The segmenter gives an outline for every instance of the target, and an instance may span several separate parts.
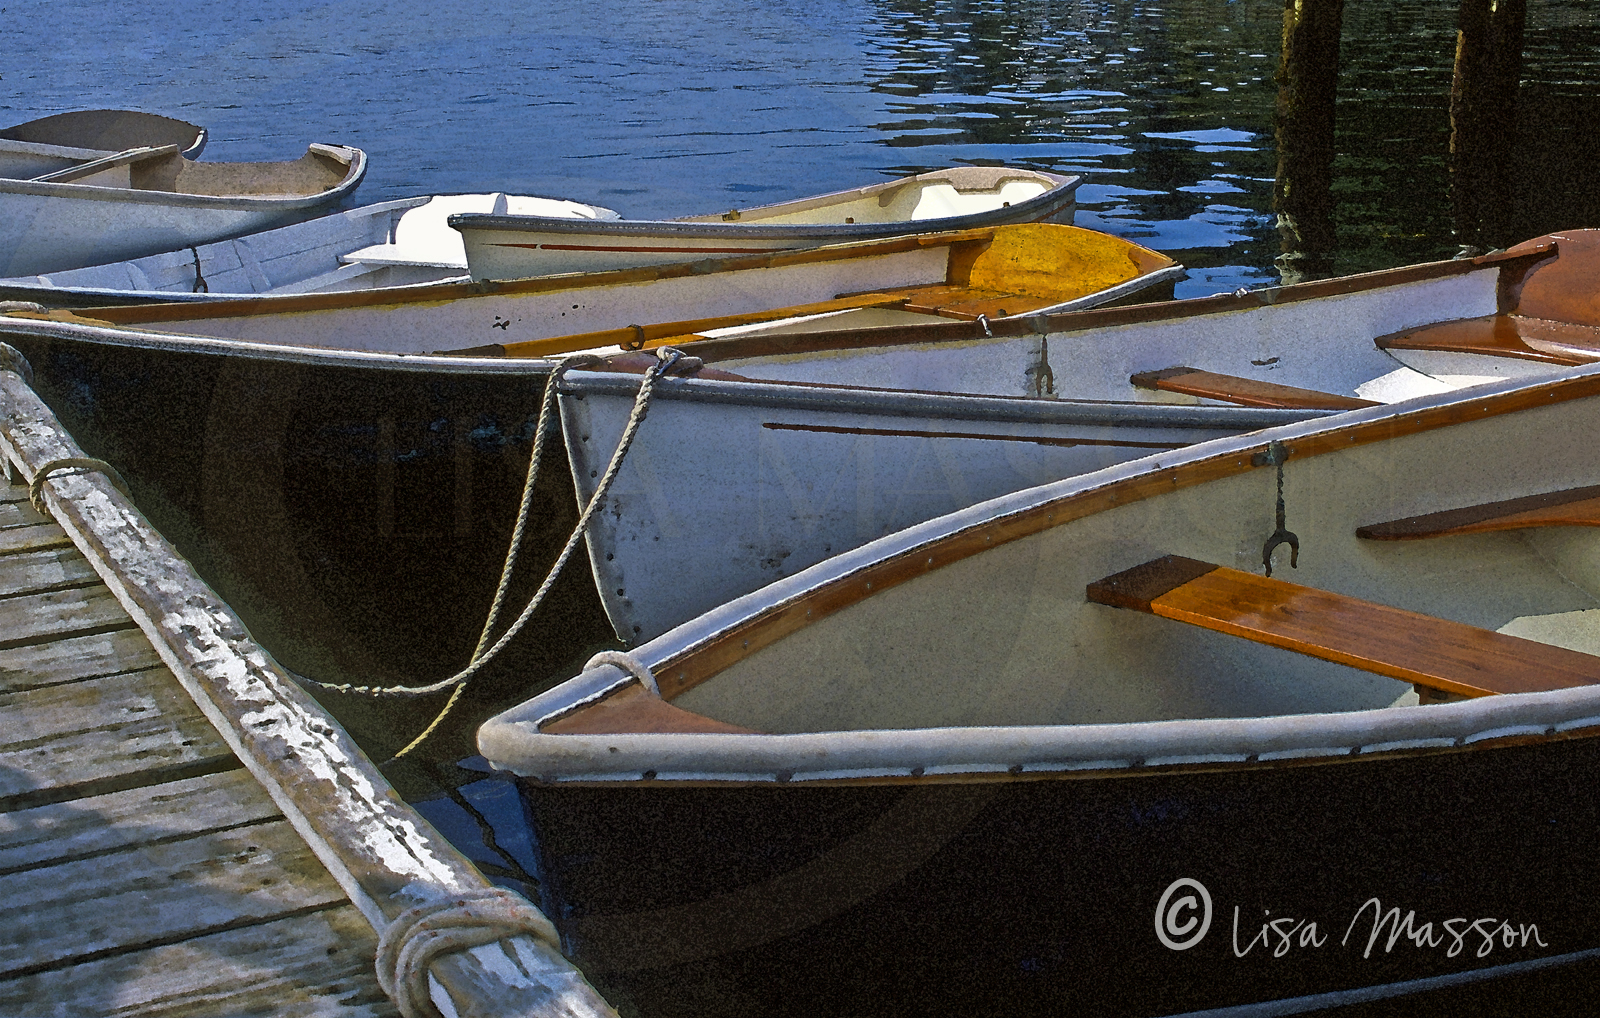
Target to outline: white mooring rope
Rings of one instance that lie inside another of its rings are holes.
[[[477,645],[466,667],[448,678],[423,686],[394,686],[380,687],[307,681],[327,690],[381,696],[419,696],[455,687],[449,701],[423,732],[391,758],[391,762],[413,751],[435,731],[458,702],[467,680],[498,654],[518,634],[542,602],[586,532],[590,520],[600,508],[647,413],[656,380],[682,362],[698,367],[698,358],[685,358],[681,350],[671,347],[657,348],[657,361],[647,369],[618,446],[572,532],[542,584],[513,623],[491,647],[484,648],[500,615],[524,532],[548,426],[554,414],[555,393],[561,374],[570,367],[595,360],[591,354],[565,359],[551,375],[544,394],[530,462],[517,519],[496,593]]]

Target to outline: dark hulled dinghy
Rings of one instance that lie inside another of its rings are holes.
[[[1561,512],[1522,501],[1600,480],[1600,371],[1589,367],[1520,388],[1506,382],[1187,448],[1004,497],[888,536],[725,605],[492,720],[478,734],[485,756],[519,776],[537,833],[546,906],[585,972],[624,988],[644,1014],[1171,1014],[1263,1003],[1285,1014],[1592,958],[1600,952],[1600,905],[1588,877],[1599,863],[1600,656],[1600,534],[1574,494]],[[1480,532],[1435,512],[1468,510]]]

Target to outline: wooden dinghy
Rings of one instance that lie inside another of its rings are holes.
[[[467,264],[460,234],[447,226],[446,218],[458,212],[511,208],[557,218],[615,218],[612,210],[564,200],[496,193],[489,194],[422,196],[377,203],[242,237],[128,260],[0,281],[0,299],[30,301],[57,308],[177,301],[215,301],[244,295],[366,290],[447,280],[466,281]]]
[[[716,368],[758,378],[1104,399],[1270,406],[1347,407],[1389,402],[1503,378],[1526,378],[1600,357],[1600,230],[1575,230],[1544,236],[1489,256],[1408,266],[1347,277],[1154,305],[1093,310],[1045,319],[1030,317],[928,326],[890,309],[849,310],[804,326],[806,336],[784,336],[794,325],[707,334],[694,353]]]
[[[16,151],[29,158],[50,146],[28,141],[0,140],[0,167],[7,167],[0,181],[0,276],[33,275],[178,249],[269,228],[312,215],[339,202],[358,185],[367,167],[364,153],[346,146],[312,144],[301,159],[289,162],[233,163],[195,162],[183,156],[180,144],[142,144],[111,152],[56,147],[49,155],[66,157],[66,164],[40,172],[3,154]]]
[[[496,283],[434,283],[376,291],[273,295],[212,302],[97,308],[92,319],[112,325],[258,343],[404,354],[447,352],[531,358],[599,348],[616,352],[703,329],[757,325],[771,321],[814,320],[845,308],[896,308],[922,322],[1047,312],[1107,302],[1177,278],[1183,270],[1165,256],[1103,233],[1055,224],[1030,224],[829,246],[821,248]]]
[[[822,560],[923,520],[1016,490],[1206,440],[1337,411],[1123,403],[756,381],[724,372],[691,370],[663,378],[654,389],[646,426],[639,429],[585,536],[599,595],[618,637],[629,644],[653,638],[683,621]],[[634,411],[641,373],[657,360],[654,354],[630,354],[563,374],[557,398],[579,508],[590,503]]]
[[[598,657],[582,674],[483,725],[478,743],[493,765],[519,774],[539,849],[545,906],[583,970],[625,990],[642,1012],[811,1014],[852,1012],[1160,1015],[1259,1005],[1241,1013],[1285,1014],[1488,979],[1600,956],[1600,900],[1588,876],[1599,865],[1600,679],[1600,517],[1586,510],[1600,476],[1600,369],[1588,366],[1525,385],[1504,382],[1198,445],[1006,496],[874,541],[714,610],[624,655]]]
[[[449,221],[464,237],[472,278],[502,280],[573,271],[595,271],[674,262],[701,257],[724,257],[869,240],[884,240],[924,233],[1036,222],[1072,223],[1080,177],[1007,167],[968,166],[940,170],[853,189],[776,204],[671,220],[619,220],[578,224],[537,214],[460,214]]]

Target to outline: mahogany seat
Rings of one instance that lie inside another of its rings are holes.
[[[1551,690],[1600,683],[1600,657],[1594,656],[1443,619],[1178,556],[1165,556],[1089,584],[1085,595],[1092,602],[1156,615],[1416,684],[1419,690],[1466,697]]]
[[[1254,407],[1275,408],[1347,410],[1380,405],[1363,399],[1211,372],[1184,366],[1176,366],[1164,369],[1133,374],[1129,380],[1135,387],[1183,394]]]
[[[1600,360],[1600,328],[1591,325],[1554,321],[1524,315],[1499,314],[1440,322],[1377,337],[1374,341],[1378,348],[1387,351],[1422,351],[1476,354],[1519,359],[1559,365],[1577,365]]]
[[[1550,526],[1600,526],[1600,484],[1464,507],[1363,526],[1356,530],[1357,537],[1373,540],[1404,540]]]

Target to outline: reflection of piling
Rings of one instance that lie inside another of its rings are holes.
[[[1526,0],[1461,0],[1454,76],[1451,93],[1451,163],[1452,201],[1458,236],[1463,245],[1484,249],[1503,246],[1508,242],[1510,162],[1516,137],[1517,98],[1521,72]]]
[[[1303,277],[1329,274],[1334,243],[1331,186],[1334,151],[1334,126],[1343,0],[1285,0],[1282,55],[1276,80],[1279,88],[1276,116],[1277,161],[1275,204],[1283,249],[1280,265],[1287,283]]]

